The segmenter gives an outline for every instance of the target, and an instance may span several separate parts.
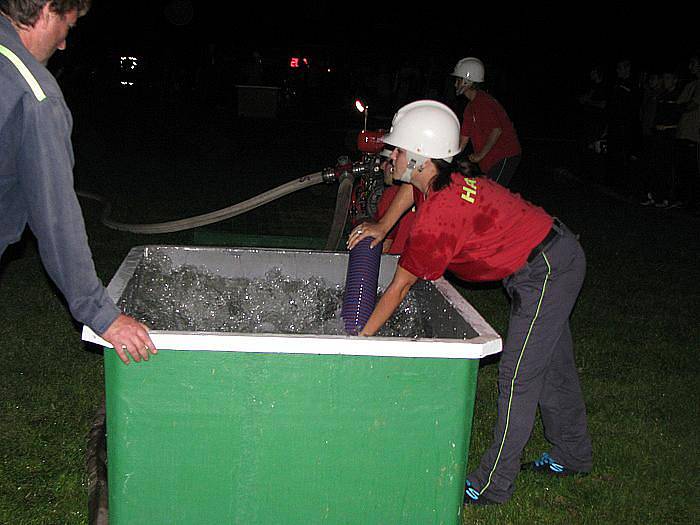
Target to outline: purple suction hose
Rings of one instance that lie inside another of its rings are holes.
[[[375,308],[380,263],[382,248],[382,243],[370,249],[373,238],[367,237],[358,243],[350,252],[346,278],[346,282],[341,317],[343,319],[346,332],[351,335],[357,335],[364,327]]]

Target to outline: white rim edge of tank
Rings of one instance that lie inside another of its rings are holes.
[[[342,355],[419,358],[479,359],[500,352],[502,348],[501,338],[471,304],[447,281],[442,277],[432,282],[440,293],[477,333],[477,337],[467,340],[428,338],[406,339],[379,337],[368,338],[355,336],[280,334],[264,334],[166,331],[152,330],[150,335],[156,347],[169,350],[212,351],[230,351],[252,353],[310,354],[323,355]],[[116,301],[120,298],[142,257],[152,248],[177,248],[185,251],[220,250],[222,247],[197,247],[156,245],[133,247],[125,258],[107,288],[109,296]],[[109,348],[113,347],[85,325],[82,332],[82,340]],[[249,252],[269,252],[320,253],[313,250],[287,250],[256,248],[226,248],[233,251],[238,250]],[[333,343],[321,346],[320,342]]]
[[[150,336],[157,348],[175,351],[202,351],[283,354],[343,355],[386,357],[420,358],[478,359],[501,351],[501,337],[493,338],[480,336],[467,341],[439,339],[401,339],[374,337],[370,338],[346,336],[332,336],[285,334],[250,334],[198,332],[175,332],[151,331]],[[113,347],[90,329],[84,326],[82,340],[109,348]],[[333,343],[324,345],[320,343]]]

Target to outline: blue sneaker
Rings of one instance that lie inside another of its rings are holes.
[[[585,475],[588,473],[570,469],[554,461],[549,454],[545,452],[535,461],[522,464],[521,467],[522,472],[527,470],[559,477],[564,477],[572,475]]]
[[[497,505],[500,503],[489,499],[485,496],[480,494],[479,491],[474,488],[469,480],[466,480],[465,485],[465,492],[463,504],[465,506],[476,506],[493,505]]]

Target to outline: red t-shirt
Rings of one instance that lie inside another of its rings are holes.
[[[460,134],[472,140],[474,152],[479,153],[486,142],[493,129],[500,128],[502,133],[492,148],[479,164],[482,171],[486,173],[496,164],[503,159],[521,154],[521,147],[513,125],[506,112],[499,102],[485,92],[478,91],[474,99],[469,102],[465,109]]]
[[[390,232],[386,238],[393,241],[388,251],[389,254],[400,254],[402,253],[409,235],[410,230],[416,215],[414,207],[406,212]],[[393,201],[397,193],[402,186],[401,184],[394,184],[384,189],[377,206],[377,212],[375,218],[378,222],[386,212]]]
[[[430,192],[426,200],[419,190],[413,189],[417,212],[406,246],[399,262],[400,266],[417,277],[428,280],[436,280],[448,269],[463,281],[493,281],[500,280],[514,273],[524,266],[533,248],[545,238],[552,226],[554,219],[542,209],[528,202],[497,183],[485,178],[468,178],[454,172],[450,186],[436,192]]]

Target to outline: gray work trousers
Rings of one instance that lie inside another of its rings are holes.
[[[467,479],[485,498],[498,502],[508,501],[514,490],[514,482],[520,469],[521,454],[532,432],[538,405],[541,412],[546,439],[552,444],[550,455],[554,461],[576,471],[589,472],[592,466],[592,448],[587,426],[586,412],[575,363],[569,318],[585,277],[585,255],[575,236],[564,226],[555,221],[556,236],[524,267],[502,281],[512,300],[508,333],[500,359],[499,374],[498,420],[495,426],[492,444],[482,458],[479,466]]]

